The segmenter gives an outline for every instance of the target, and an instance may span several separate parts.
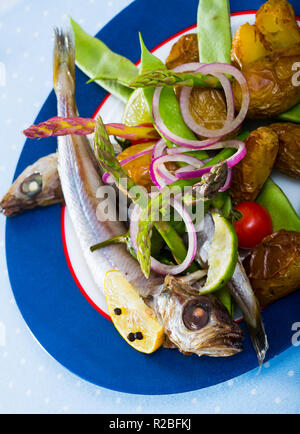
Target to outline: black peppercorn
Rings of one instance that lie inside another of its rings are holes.
[[[128,336],[128,340],[131,342],[134,342],[136,338],[134,333],[130,333]]]
[[[139,332],[135,334],[135,339],[139,340],[143,340],[143,334],[140,332]]]
[[[115,315],[120,316],[122,314],[122,310],[119,308],[118,308],[114,309],[114,311]]]

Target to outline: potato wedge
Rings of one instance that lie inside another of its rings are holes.
[[[295,86],[293,79],[295,73],[294,64],[300,61],[300,43],[293,46],[275,51],[262,58],[242,67],[242,72],[246,79],[248,84],[250,95],[250,104],[247,117],[253,119],[262,119],[275,117],[291,108],[300,102],[300,86]],[[235,80],[233,86],[234,97],[237,110],[240,110],[242,97],[240,86]]]
[[[288,176],[298,179],[300,179],[300,125],[291,123],[276,123],[269,126],[277,133],[279,140],[279,150],[275,165],[278,170]]]
[[[199,62],[199,57],[198,40],[196,32],[191,34],[183,35],[172,47],[169,55],[166,61],[166,65],[168,69],[173,69],[176,67],[185,63],[195,62]]]
[[[267,127],[261,127],[251,133],[247,139],[246,139],[247,153],[244,159],[234,167],[231,187],[229,192],[235,205],[245,201],[254,201],[258,195],[260,191],[271,172],[278,152],[278,136],[274,131]]]
[[[300,233],[291,231],[281,230],[263,239],[261,244],[254,248],[249,259],[246,260],[246,269],[256,296],[263,307],[299,289],[300,289]]]
[[[241,26],[240,26],[235,35],[232,42],[232,49],[231,53],[232,61],[237,64],[240,68],[262,57],[266,56],[267,51],[262,42],[257,28],[253,25],[247,23]]]
[[[283,48],[300,43],[300,29],[297,23],[293,7],[287,0],[269,0],[261,6],[256,15],[256,20],[255,25],[262,39],[264,45],[266,49],[272,51],[281,48]]]

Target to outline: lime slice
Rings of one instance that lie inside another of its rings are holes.
[[[123,114],[122,121],[124,123],[128,126],[133,126],[141,124],[148,123],[152,124],[153,120],[149,112],[148,105],[145,99],[143,89],[139,88],[134,91],[130,97],[127,103]]]
[[[110,315],[117,330],[126,341],[130,345],[135,349],[143,353],[149,354],[154,352],[163,344],[164,338],[164,330],[156,318],[154,311],[147,306],[128,281],[119,271],[110,271],[106,274],[104,284],[105,294]]]
[[[232,277],[238,260],[238,243],[237,236],[233,227],[228,220],[218,214],[214,213],[212,215],[215,226],[215,231],[208,257],[208,263],[209,267],[208,271],[207,280],[204,287],[200,291],[201,294],[207,294],[218,290],[224,287]]]

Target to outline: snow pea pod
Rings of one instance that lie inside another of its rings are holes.
[[[284,229],[288,231],[293,231],[300,232],[300,219],[290,202],[286,196],[276,183],[270,178],[266,182],[259,196],[258,197],[257,202],[264,206],[270,214],[272,219],[274,232],[275,232],[281,229]]]
[[[296,123],[300,123],[300,104],[298,104],[286,112],[279,115],[278,118],[284,121],[287,121]]]
[[[204,63],[215,63],[213,62],[231,63],[231,56],[232,38],[230,20],[230,8],[228,0],[200,0],[198,8],[198,41],[200,61]]]
[[[194,134],[185,123],[182,117],[179,103],[173,88],[169,87],[164,87],[161,94],[159,108],[161,117],[165,125],[175,134],[186,139],[197,140]],[[140,73],[141,75],[152,71],[160,70],[162,71],[167,69],[164,63],[149,51],[146,47],[140,34],[141,52],[142,50],[141,59],[141,66]],[[149,112],[152,113],[152,106],[153,96],[155,88],[153,87],[150,87],[142,89],[149,108]]]
[[[132,81],[138,74],[138,68],[128,59],[113,52],[100,40],[89,35],[71,18],[70,19],[75,36],[76,54],[76,64],[86,75],[92,79],[103,76],[111,79],[99,80],[95,82],[122,101],[127,102],[133,90],[123,84]]]

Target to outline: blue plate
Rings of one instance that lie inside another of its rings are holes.
[[[170,394],[190,391],[214,385],[242,374],[257,367],[257,360],[246,332],[244,353],[229,359],[218,359],[187,357],[176,351],[162,349],[149,357],[132,350],[113,328],[111,323],[97,312],[80,293],[71,275],[64,255],[61,231],[61,206],[54,206],[47,209],[35,210],[6,221],[6,255],[11,285],[19,308],[29,328],[45,350],[70,371],[88,381],[107,388],[123,392],[141,394]],[[171,36],[195,23],[198,1],[166,0],[136,0],[109,23],[97,36],[117,52],[136,62],[140,55],[138,36],[140,29],[149,47],[153,48]],[[291,325],[299,319],[300,291],[274,304],[262,313],[270,343],[269,359],[291,346]],[[87,77],[77,70],[77,102],[81,116],[90,117],[95,111],[106,94],[97,84],[86,85]],[[56,150],[56,140],[51,138],[43,141],[26,141],[17,166],[15,177],[36,160]],[[56,98],[52,91],[34,123],[43,121],[56,115]],[[231,0],[231,12],[260,8],[261,1]],[[296,13],[300,15],[299,1],[292,1]]]

